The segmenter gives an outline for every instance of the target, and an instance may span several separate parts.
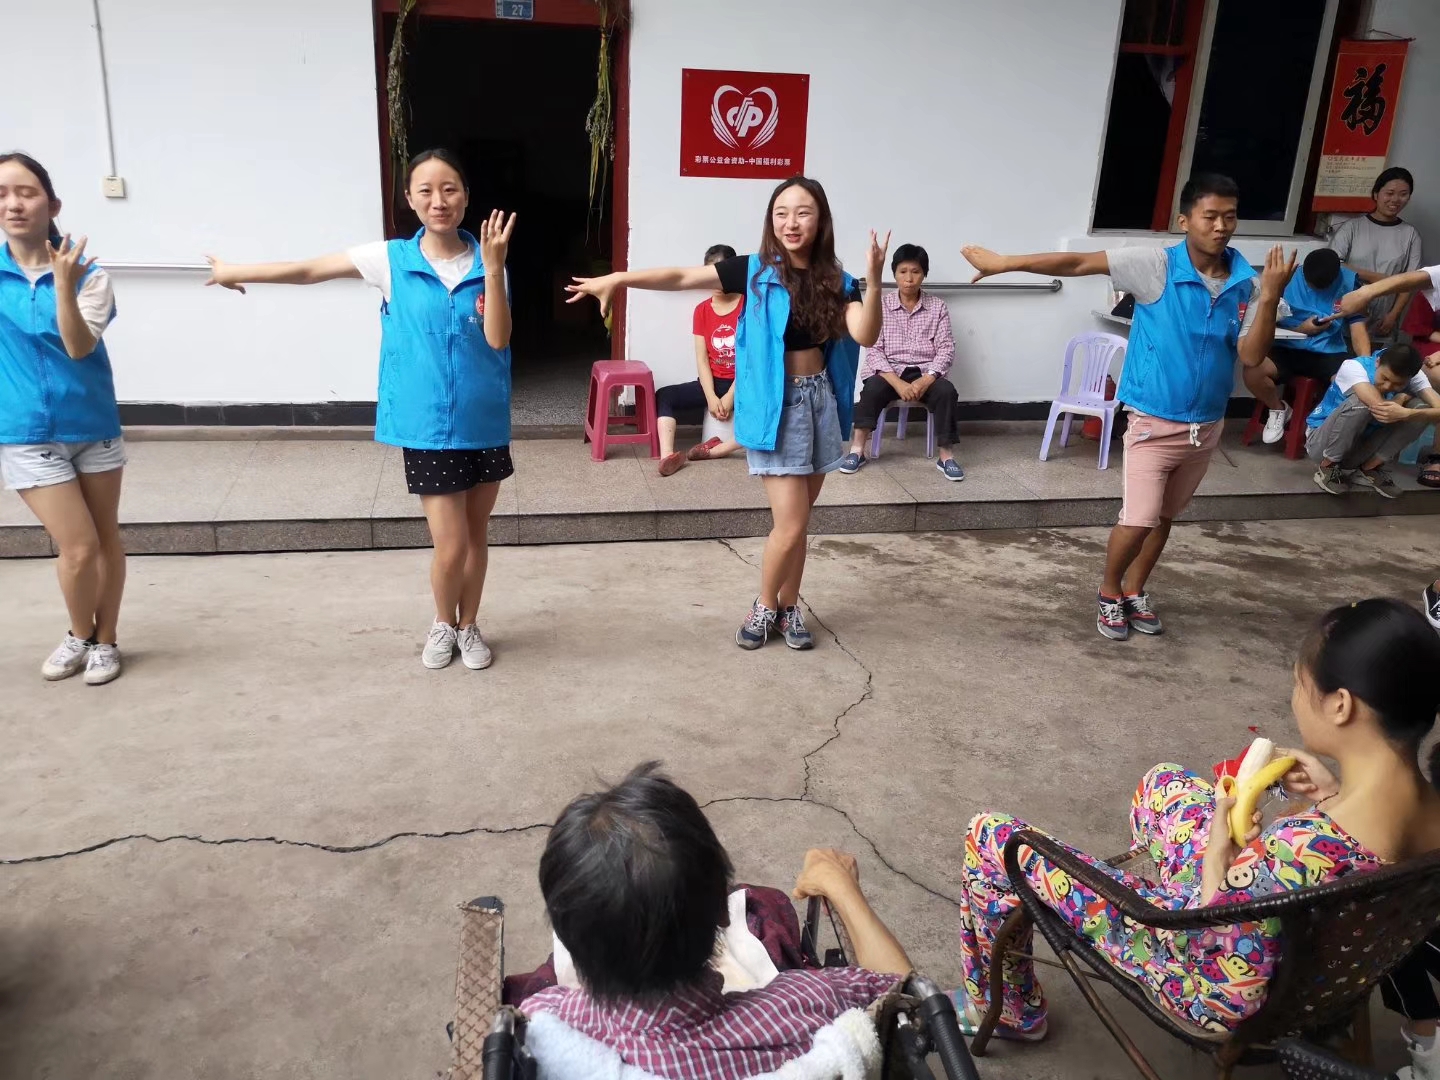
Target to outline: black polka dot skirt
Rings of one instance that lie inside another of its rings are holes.
[[[408,490],[411,494],[422,495],[448,494],[466,491],[480,484],[503,481],[514,474],[514,468],[509,445],[495,448],[475,450],[421,450],[402,448]]]

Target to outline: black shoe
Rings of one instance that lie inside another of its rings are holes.
[[[1426,616],[1431,625],[1440,631],[1440,592],[1436,591],[1433,583],[1425,588],[1422,595]]]

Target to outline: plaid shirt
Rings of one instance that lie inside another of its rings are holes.
[[[771,1071],[809,1051],[814,1033],[851,1008],[865,1008],[892,988],[897,978],[853,967],[784,970],[765,988],[723,995],[721,975],[711,971],[702,985],[675,993],[655,1007],[597,1004],[583,991],[554,986],[531,997],[522,1004],[526,1013],[550,1013],[577,1031],[615,1050],[626,1063],[667,1080],[740,1080]]]
[[[861,373],[862,380],[883,371],[899,374],[909,367],[918,367],[924,373],[944,378],[952,366],[955,348],[948,306],[941,298],[922,292],[914,311],[906,311],[897,292],[887,292],[882,297],[883,321],[881,335],[876,344],[868,349]]]

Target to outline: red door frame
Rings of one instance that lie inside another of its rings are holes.
[[[612,261],[614,270],[628,269],[629,228],[630,0],[621,0],[619,15],[613,32],[615,157],[611,180]],[[399,0],[372,0],[377,63],[377,100],[382,168],[382,190],[387,216],[393,201],[385,78],[389,46],[383,36],[383,16],[398,14]],[[600,14],[594,0],[534,0],[535,24],[557,26],[600,26]],[[496,20],[494,0],[419,0],[411,16]],[[626,331],[626,305],[624,292],[617,296],[612,307],[611,340],[611,359],[624,359]]]

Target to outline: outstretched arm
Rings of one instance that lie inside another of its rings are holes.
[[[509,243],[517,216],[512,212],[507,219],[502,211],[496,210],[481,225],[480,245],[482,261],[485,272],[486,292],[483,330],[488,344],[497,351],[509,345],[512,327],[512,319],[505,277],[505,266]],[[491,295],[491,282],[499,282],[500,287]]]
[[[209,255],[205,257],[211,268],[211,274],[204,285],[218,285],[244,293],[246,284],[282,284],[307,285],[344,278],[360,278],[361,274],[349,254],[342,252],[302,261],[260,264],[229,264]]]
[[[1081,276],[1108,275],[1110,271],[1107,252],[1058,252],[1022,255],[1002,255],[976,245],[967,245],[962,248],[962,254],[978,270],[971,282],[977,282],[987,277],[1008,272],[1025,272],[1050,276],[1072,277]]]
[[[1391,276],[1363,286],[1344,295],[1336,304],[1336,311],[1345,315],[1355,315],[1364,312],[1372,301],[1383,296],[1411,292],[1432,287],[1432,278],[1427,270],[1421,269]]]
[[[572,284],[566,287],[566,291],[572,294],[566,303],[573,303],[587,296],[593,296],[600,304],[602,315],[608,314],[615,292],[622,288],[633,288],[652,291],[716,291],[721,287],[719,274],[714,264],[697,267],[621,271],[594,278],[575,277]]]
[[[860,967],[876,973],[908,976],[914,968],[902,946],[872,909],[860,889],[857,863],[853,856],[834,849],[812,849],[806,853],[804,865],[792,894],[795,899],[807,899],[814,896],[824,897],[840,916],[856,952],[855,961]]]

